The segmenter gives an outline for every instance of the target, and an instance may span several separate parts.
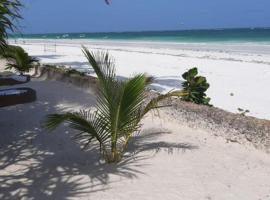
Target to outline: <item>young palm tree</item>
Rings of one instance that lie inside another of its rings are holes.
[[[75,113],[55,114],[49,115],[45,123],[45,127],[52,130],[62,123],[67,122],[70,126],[72,128],[78,131],[74,138],[84,142],[85,148],[89,145],[93,145],[97,142],[103,157],[104,157],[107,162],[117,162],[121,160],[129,141],[133,134],[139,131],[141,126],[140,122],[145,115],[153,108],[158,108],[158,102],[171,96],[179,96],[183,93],[180,91],[171,92],[154,98],[147,104],[145,103],[146,93],[146,87],[152,80],[142,73],[124,81],[116,80],[114,64],[113,60],[108,53],[100,52],[96,53],[90,52],[83,46],[83,52],[90,64],[93,68],[98,78],[99,89],[97,99],[97,109],[95,112],[87,111],[83,111]]]
[[[36,58],[29,56],[27,52],[25,52],[23,48],[16,46],[9,46],[8,50],[5,52],[3,56],[8,60],[6,69],[14,69],[21,74],[25,73],[23,72],[29,72],[33,67],[34,69],[35,65],[38,61]]]
[[[17,0],[0,0],[0,49],[1,51],[5,50],[6,45],[7,47],[6,39],[8,36],[7,30],[14,31],[15,26],[13,22],[17,19],[21,19],[21,15],[19,14],[19,10],[22,6],[22,4]]]

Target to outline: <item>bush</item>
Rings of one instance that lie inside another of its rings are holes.
[[[23,50],[22,47],[13,45],[9,45],[7,46],[3,49],[0,50],[0,55],[3,59],[4,58],[8,59],[12,52],[16,51],[18,49]]]
[[[67,72],[67,74],[72,75],[85,76],[85,73],[83,72],[81,72],[75,69],[69,69],[65,72]]]
[[[38,61],[36,58],[29,56],[27,52],[22,48],[18,46],[9,46],[2,56],[7,59],[7,66],[9,66],[5,69],[15,69],[16,71],[21,73],[28,72],[33,68],[34,68],[36,63],[38,63]]]
[[[192,68],[183,74],[182,77],[186,80],[182,83],[183,89],[183,90],[186,94],[185,96],[181,97],[183,101],[193,102],[197,104],[209,105],[210,99],[205,93],[209,87],[210,86],[205,77],[201,76],[196,76],[198,75],[198,71],[197,68]]]

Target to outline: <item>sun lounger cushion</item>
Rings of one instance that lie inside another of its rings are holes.
[[[27,103],[32,102],[36,100],[36,91],[30,88],[14,88],[12,89],[8,89],[0,90],[0,107],[9,106],[19,104]]]
[[[28,75],[13,75],[9,76],[4,76],[0,77],[0,86],[9,85],[13,85],[26,83],[30,81],[30,76]]]

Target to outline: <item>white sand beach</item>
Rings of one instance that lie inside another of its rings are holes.
[[[0,200],[167,200],[270,200],[270,11],[270,0],[253,1],[237,0],[215,1],[211,0],[199,1],[132,1],[118,0],[76,1],[56,0],[52,1],[2,0],[0,4],[0,187]]]
[[[250,145],[243,145],[225,140],[224,138],[215,136],[214,133],[200,129],[193,129],[160,111],[160,118],[150,114],[143,122],[143,130],[141,134],[133,139],[129,147],[127,156],[121,163],[109,165],[99,162],[99,154],[95,150],[89,151],[82,151],[76,143],[71,140],[72,130],[64,126],[51,133],[42,129],[41,124],[47,114],[84,108],[92,108],[95,104],[95,98],[91,91],[82,90],[61,82],[33,79],[30,83],[22,85],[36,89],[39,99],[33,103],[1,108],[0,115],[1,132],[0,137],[0,167],[0,199],[4,200],[17,199],[59,200],[74,199],[125,200],[129,198],[136,200],[170,200],[174,199],[189,200],[253,200],[257,199],[264,200],[270,200],[270,184],[269,180],[270,168],[270,160],[269,155],[256,149]]]
[[[156,78],[156,83],[152,85],[154,89],[163,92],[176,88],[180,88],[182,80],[181,75],[190,68],[197,67],[201,75],[206,76],[210,84],[210,88],[207,93],[212,99],[211,103],[215,106],[232,112],[237,113],[239,108],[251,111],[247,115],[253,116],[264,119],[270,119],[270,107],[269,109],[270,96],[268,90],[270,71],[270,46],[266,44],[215,44],[173,44],[138,42],[125,42],[77,40],[39,40],[29,39],[27,40],[17,40],[17,44],[21,46],[33,56],[37,57],[44,63],[64,65],[82,70],[88,69],[88,72],[92,73],[81,51],[82,44],[93,50],[107,50],[115,57],[117,74],[122,77],[126,77],[138,73],[145,73],[152,75]],[[15,43],[12,39],[10,42]]]

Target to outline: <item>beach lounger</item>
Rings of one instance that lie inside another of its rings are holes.
[[[13,105],[27,103],[32,102],[36,100],[36,91],[30,88],[13,88],[11,89],[6,89],[0,90],[0,107],[10,106]]]
[[[28,75],[12,75],[8,76],[0,76],[0,86],[13,85],[26,83],[30,81],[30,76]]]

